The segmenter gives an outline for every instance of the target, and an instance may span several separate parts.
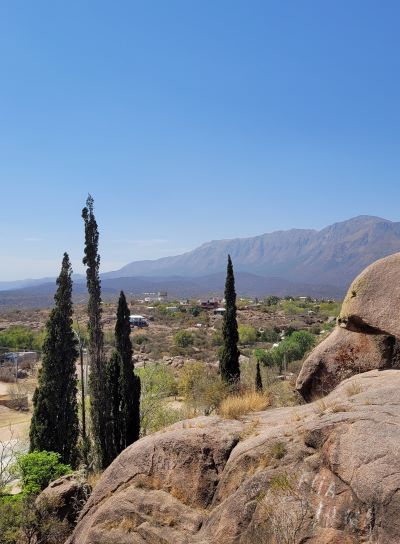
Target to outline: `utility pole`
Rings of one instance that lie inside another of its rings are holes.
[[[17,384],[18,380],[18,354],[14,352],[13,359],[14,357],[15,367],[15,381]]]

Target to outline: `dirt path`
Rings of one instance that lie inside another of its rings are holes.
[[[3,406],[0,406],[0,441],[5,441],[12,437],[21,440],[26,440],[28,436],[30,419],[31,419],[31,412],[20,412],[9,409]]]
[[[0,396],[8,394],[8,392],[10,385],[9,383],[1,382],[0,380]]]

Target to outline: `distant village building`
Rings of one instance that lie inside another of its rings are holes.
[[[167,300],[168,296],[168,295],[167,291],[162,291],[158,292],[158,297],[157,295],[158,301],[162,302]]]
[[[198,304],[201,309],[209,310],[213,310],[219,307],[219,301],[214,299],[210,299],[206,301],[202,300],[198,300]]]
[[[145,295],[144,302],[148,303],[155,302],[164,302],[168,299],[168,295],[167,291],[161,291],[157,293],[152,293],[148,292],[143,294]]]
[[[214,315],[220,315],[220,316],[224,315],[225,311],[225,308],[221,307],[217,307],[219,308],[214,309]]]

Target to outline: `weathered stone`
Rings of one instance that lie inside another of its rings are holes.
[[[75,523],[76,519],[90,495],[91,489],[89,485],[81,478],[75,474],[71,474],[60,478],[50,483],[48,487],[44,489],[37,499],[37,501],[45,500],[56,507],[57,515],[61,520],[66,519],[71,523]]]
[[[178,423],[166,430],[140,440],[125,450],[104,473],[83,511],[69,544],[154,544],[247,544],[266,541],[266,535],[273,529],[290,532],[290,522],[299,512],[299,541],[315,544],[350,544],[369,541],[390,544],[400,543],[400,524],[398,514],[400,507],[400,448],[400,370],[374,370],[353,377],[343,382],[322,401],[286,408],[272,409],[245,417],[239,421],[223,420],[217,417],[202,417]],[[305,515],[300,517],[303,506]],[[279,512],[286,514],[279,518]]]
[[[400,338],[400,322],[399,318],[400,300],[400,253],[396,253],[375,262],[366,268],[352,283],[344,301],[338,321],[340,325],[350,330],[361,332],[385,334]]]
[[[337,326],[332,333],[314,349],[304,362],[296,383],[296,388],[305,400],[309,401],[327,394],[331,391],[343,380],[353,375],[375,369],[391,368],[393,364],[393,356],[395,343],[393,337],[382,335],[371,335],[349,331]]]

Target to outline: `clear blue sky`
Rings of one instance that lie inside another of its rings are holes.
[[[274,230],[301,227],[319,228],[358,214],[378,215],[393,220],[400,220],[400,5],[398,1],[338,0],[332,2],[316,0],[144,1],[58,1],[4,0],[0,2],[0,181],[1,192],[0,237],[0,280],[57,274],[64,249],[70,253],[75,271],[82,271],[83,229],[80,214],[88,191],[94,196],[96,215],[101,233],[102,270],[114,269],[133,260],[177,254],[211,239],[256,235]]]

